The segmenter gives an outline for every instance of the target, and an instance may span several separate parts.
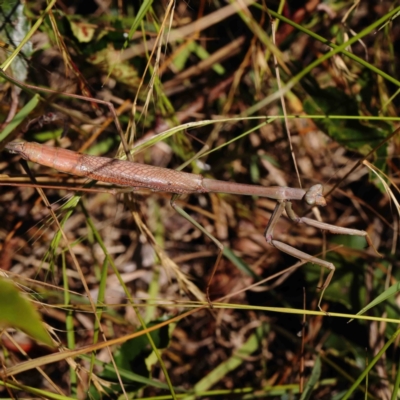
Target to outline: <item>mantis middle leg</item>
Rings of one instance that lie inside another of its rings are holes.
[[[200,224],[195,220],[182,208],[175,203],[179,195],[174,195],[171,199],[170,203],[173,209],[180,215],[187,220],[194,226],[207,236],[210,240],[211,239],[218,249],[218,254],[215,262],[209,279],[206,288],[206,297],[211,309],[213,306],[210,297],[210,286],[223,254],[224,247],[222,243],[210,233]]]

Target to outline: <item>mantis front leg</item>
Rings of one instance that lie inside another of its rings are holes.
[[[381,256],[374,247],[370,238],[367,232],[359,230],[341,227],[321,222],[305,217],[300,218],[293,212],[291,201],[280,201],[277,204],[265,231],[265,235],[267,242],[281,251],[301,260],[313,263],[321,266],[327,268],[329,272],[327,277],[321,288],[321,295],[318,303],[318,307],[322,312],[321,303],[324,292],[329,285],[333,276],[335,269],[334,264],[319,258],[310,255],[282,242],[273,239],[273,230],[275,225],[285,209],[289,218],[296,223],[304,223],[310,226],[336,234],[352,235],[365,237],[369,245],[373,248],[377,255]]]

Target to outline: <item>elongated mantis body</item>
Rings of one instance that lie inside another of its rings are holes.
[[[325,290],[328,286],[333,276],[335,269],[334,264],[308,254],[277,240],[273,239],[273,230],[284,209],[292,221],[304,224],[336,234],[352,235],[365,237],[369,245],[379,254],[375,249],[366,231],[340,227],[304,217],[300,218],[293,212],[291,200],[304,200],[308,205],[326,206],[326,201],[323,195],[323,187],[319,184],[313,186],[307,190],[296,188],[275,186],[271,187],[265,187],[258,185],[242,184],[205,178],[201,175],[189,173],[133,162],[82,154],[73,151],[22,141],[13,141],[6,145],[6,149],[29,161],[53,168],[61,172],[123,186],[128,186],[134,189],[143,188],[175,194],[171,200],[171,206],[181,215],[189,221],[213,241],[219,249],[218,255],[208,282],[206,290],[207,299],[211,303],[209,292],[210,285],[223,253],[223,245],[203,227],[189,216],[175,201],[179,195],[194,193],[225,193],[266,197],[276,200],[277,204],[265,231],[265,236],[268,243],[281,251],[301,260],[317,264],[328,269],[329,273],[322,287],[318,306],[321,310],[320,304]]]

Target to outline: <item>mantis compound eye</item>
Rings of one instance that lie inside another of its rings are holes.
[[[304,197],[307,204],[312,205],[324,206],[326,205],[326,201],[322,193],[323,191],[323,187],[321,184],[317,184],[308,189]]]

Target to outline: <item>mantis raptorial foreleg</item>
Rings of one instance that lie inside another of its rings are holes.
[[[297,223],[303,223],[310,226],[336,234],[351,235],[365,237],[367,242],[379,256],[381,256],[374,247],[370,238],[367,232],[359,230],[341,227],[325,223],[305,217],[299,218],[292,209],[292,205],[290,201],[279,201],[275,208],[265,231],[265,235],[267,242],[279,250],[288,254],[302,261],[310,262],[321,266],[327,268],[329,272],[327,277],[321,288],[321,294],[318,303],[318,307],[322,312],[321,303],[324,293],[324,292],[329,285],[335,271],[335,267],[333,263],[329,262],[317,257],[312,256],[284,243],[273,239],[273,231],[276,224],[285,209],[288,216],[291,220]]]

